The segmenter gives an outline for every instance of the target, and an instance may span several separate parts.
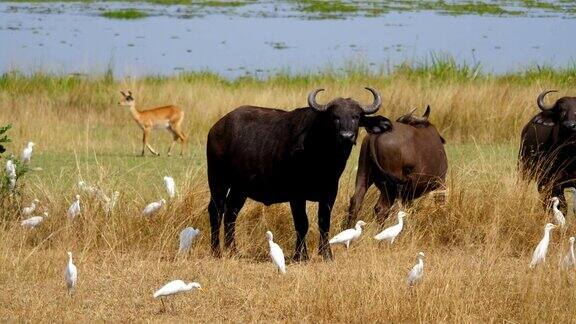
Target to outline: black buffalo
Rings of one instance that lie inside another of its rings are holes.
[[[292,212],[296,234],[295,261],[308,259],[305,238],[309,226],[306,211],[306,201],[318,202],[318,220],[320,232],[319,252],[326,259],[331,259],[332,255],[327,240],[329,234],[331,210],[337,194],[339,180],[358,134],[359,127],[365,127],[369,133],[382,133],[391,127],[390,121],[382,116],[367,117],[381,107],[381,97],[374,89],[366,88],[374,95],[374,102],[366,107],[351,98],[336,98],[324,105],[318,104],[315,98],[320,89],[312,91],[308,97],[308,107],[288,111],[251,106],[244,106],[237,108],[220,119],[209,131],[207,145],[208,179],[211,193],[211,199],[208,207],[211,227],[211,245],[214,255],[220,255],[219,233],[222,216],[224,220],[225,247],[234,249],[235,220],[247,197],[268,205],[289,201]]]
[[[564,209],[566,204],[563,192],[565,188],[576,186],[576,97],[562,97],[549,106],[544,103],[544,99],[547,94],[556,90],[542,92],[537,99],[537,105],[542,111],[532,118],[524,127],[521,134],[521,142],[519,154],[519,165],[521,176],[526,180],[535,180],[538,185],[538,190],[544,197],[546,202],[553,196],[557,196],[561,201],[561,205]]]

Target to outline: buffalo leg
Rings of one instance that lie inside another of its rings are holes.
[[[232,251],[232,252],[236,252],[236,248],[234,243],[235,229],[235,225],[238,214],[241,209],[246,201],[246,197],[241,194],[233,192],[235,190],[231,190],[225,204],[224,222],[225,240],[225,248]]]
[[[345,225],[345,228],[350,228],[355,224],[358,212],[361,207],[364,197],[367,191],[371,184],[368,179],[368,177],[365,173],[361,173],[360,169],[359,169],[356,180],[356,185],[354,195],[351,197],[347,222]]]
[[[332,260],[332,255],[330,246],[328,242],[328,237],[330,229],[331,211],[336,197],[331,197],[324,201],[320,201],[318,205],[318,219],[320,234],[319,250],[319,254],[323,256],[324,260]]]
[[[218,257],[220,256],[220,227],[222,219],[223,203],[223,199],[217,198],[212,195],[210,202],[208,206],[208,210],[210,218],[211,234],[211,246],[213,254]]]
[[[309,226],[308,219],[305,208],[306,208],[305,200],[296,200],[290,202],[290,205],[293,217],[294,224],[296,232],[296,246],[294,255],[293,259],[296,261],[304,261],[308,260],[308,254],[305,239]]]
[[[387,185],[380,189],[380,195],[378,201],[374,207],[374,211],[377,219],[380,223],[383,223],[385,219],[389,216],[391,206],[392,206],[396,198],[397,191],[391,186]]]

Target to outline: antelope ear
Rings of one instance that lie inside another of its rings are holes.
[[[377,134],[382,133],[388,131],[392,128],[392,124],[388,118],[381,116],[372,116],[370,117],[364,116],[360,120],[360,126],[365,128],[368,133],[373,134]]]
[[[132,93],[129,89],[128,91],[128,95],[131,96],[132,96]]]
[[[127,95],[122,91],[119,92],[123,95],[122,96],[126,97]]]

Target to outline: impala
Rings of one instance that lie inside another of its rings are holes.
[[[160,155],[150,145],[148,142],[149,136],[152,130],[159,128],[166,128],[173,136],[173,141],[170,145],[168,151],[168,156],[171,156],[171,151],[175,143],[180,140],[182,145],[180,155],[183,155],[184,148],[186,143],[186,137],[181,130],[181,126],[184,116],[182,109],[173,105],[164,106],[142,111],[136,110],[136,103],[131,91],[124,92],[120,91],[124,99],[119,104],[122,106],[126,106],[130,108],[131,115],[143,131],[143,143],[141,156],[144,156],[147,147],[153,155]]]

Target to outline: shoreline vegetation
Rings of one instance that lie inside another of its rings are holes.
[[[435,82],[495,82],[518,83],[528,85],[535,83],[547,82],[559,86],[576,84],[576,63],[562,67],[553,67],[549,65],[531,65],[511,72],[501,73],[484,72],[480,63],[476,64],[458,63],[453,57],[432,53],[429,59],[412,63],[407,62],[390,67],[376,67],[360,63],[349,63],[340,68],[327,67],[308,73],[294,73],[287,71],[280,71],[266,75],[260,75],[250,72],[246,75],[234,78],[228,78],[218,73],[207,70],[191,71],[184,71],[170,75],[157,75],[153,74],[135,77],[116,77],[113,67],[109,67],[102,73],[58,73],[39,70],[28,73],[15,69],[0,74],[0,89],[7,87],[15,82],[38,83],[46,82],[51,83],[72,84],[76,82],[111,83],[124,80],[135,80],[145,82],[158,82],[176,80],[191,82],[205,80],[210,80],[224,85],[231,86],[242,84],[306,84],[364,79],[368,80],[390,81],[396,78]]]
[[[31,3],[35,4],[48,3],[92,3],[101,4],[105,3],[132,4],[144,3],[145,5],[138,9],[142,14],[138,19],[152,14],[147,11],[146,5],[178,6],[199,9],[190,11],[190,17],[200,14],[207,14],[213,12],[217,12],[234,15],[238,14],[243,16],[253,14],[269,16],[273,16],[283,11],[291,12],[291,15],[295,15],[310,19],[342,19],[359,16],[375,17],[390,13],[430,11],[446,15],[479,15],[513,17],[522,16],[536,17],[541,16],[556,15],[564,17],[573,17],[576,13],[576,4],[568,1],[510,0],[499,0],[488,2],[483,2],[467,0],[452,1],[416,0],[382,0],[378,1],[340,0],[335,1],[313,0],[286,0],[274,3],[262,0],[224,0],[220,1],[178,0],[130,0],[124,1],[58,0],[40,0],[36,1],[22,0],[0,1],[2,2]],[[113,19],[127,19],[111,13],[104,16]],[[248,10],[243,9],[255,5]]]

